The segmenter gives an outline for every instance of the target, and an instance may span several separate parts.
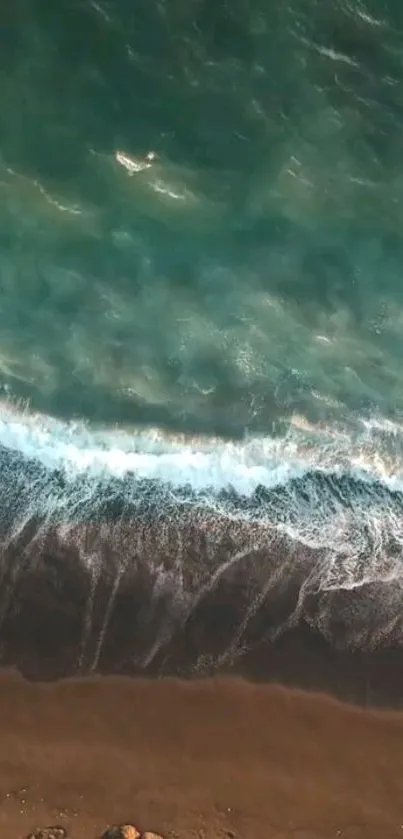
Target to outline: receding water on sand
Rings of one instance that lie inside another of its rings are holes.
[[[401,430],[381,420],[335,431],[297,424],[282,438],[251,438],[243,443],[143,431],[93,430],[82,424],[71,425],[17,409],[9,403],[3,406],[0,422],[1,470],[2,597],[0,611],[4,663],[13,662],[29,675],[47,677],[94,671],[197,675],[232,670],[242,672],[251,656],[261,675],[270,678],[269,650],[298,630],[309,631],[335,650],[363,654],[399,649],[402,641],[402,576],[401,557],[403,491],[400,473]]]

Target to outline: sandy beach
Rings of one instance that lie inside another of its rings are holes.
[[[396,839],[403,835],[403,717],[400,712],[362,710],[327,697],[273,686],[256,686],[237,679],[185,682],[170,680],[155,681],[103,678],[69,681],[45,686],[30,684],[14,674],[5,672],[0,678],[0,835],[6,839],[22,838],[39,825],[59,824],[65,826],[72,839],[93,839],[111,823],[132,821],[142,830],[154,830],[171,839],[355,839]]]

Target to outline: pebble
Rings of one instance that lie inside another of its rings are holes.
[[[39,828],[33,832],[28,835],[27,839],[67,839],[67,832],[65,828],[58,826],[49,826],[51,827]]]
[[[140,831],[133,825],[129,824],[123,824],[125,825],[113,826],[105,831],[102,835],[101,839],[140,839],[141,835]]]

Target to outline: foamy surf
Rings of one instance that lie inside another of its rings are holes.
[[[160,430],[93,429],[81,423],[70,424],[4,404],[0,416],[0,637],[20,636],[22,622],[40,621],[50,638],[62,632],[66,649],[53,648],[52,673],[108,667],[142,671],[186,672],[199,673],[235,665],[256,644],[276,643],[279,637],[301,625],[307,625],[336,647],[366,649],[403,642],[403,495],[401,485],[401,429],[380,421],[357,423],[355,429],[312,427],[297,417],[283,438],[250,438],[240,442],[166,434]],[[196,633],[196,640],[188,647],[176,659],[176,642]]]
[[[36,460],[49,469],[64,469],[67,478],[84,474],[95,477],[123,477],[129,473],[136,479],[153,480],[179,487],[188,486],[196,491],[207,490],[217,493],[230,488],[240,495],[249,497],[260,486],[268,489],[283,485],[314,471],[325,474],[348,475],[358,480],[381,481],[391,490],[403,491],[403,427],[386,419],[359,420],[353,429],[346,427],[315,426],[296,416],[291,421],[288,433],[278,437],[247,437],[241,442],[229,442],[222,439],[169,433],[158,429],[142,430],[94,429],[83,423],[62,422],[50,417],[21,410],[11,404],[3,403],[0,410],[0,445],[18,452],[29,460]]]

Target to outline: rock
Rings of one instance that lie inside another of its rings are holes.
[[[140,839],[141,834],[139,830],[132,824],[122,824],[124,825],[113,826],[105,831],[102,835],[101,839]]]
[[[49,826],[51,827],[39,828],[35,831],[27,836],[27,839],[67,839],[68,835],[66,830],[64,827],[56,826]]]

